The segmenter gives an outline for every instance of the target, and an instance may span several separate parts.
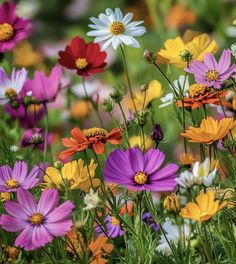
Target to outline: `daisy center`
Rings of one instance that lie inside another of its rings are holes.
[[[214,81],[218,78],[219,74],[216,70],[210,70],[206,72],[206,76],[205,76],[207,81]]]
[[[13,88],[7,88],[5,92],[5,96],[8,98],[12,98],[16,97],[17,93],[16,92]]]
[[[75,63],[77,68],[80,69],[85,69],[87,67],[88,63],[86,59],[87,58],[80,58],[76,59]]]
[[[111,222],[113,226],[119,226],[120,225],[120,221],[115,217],[111,217]]]
[[[11,190],[11,189],[15,189],[19,186],[19,182],[15,179],[13,178],[8,179],[5,183],[6,187]]]
[[[189,95],[191,98],[195,98],[205,94],[206,90],[206,87],[204,85],[198,84],[194,84],[190,86],[188,90]]]
[[[148,178],[146,174],[143,172],[140,172],[136,173],[136,174],[134,178],[135,183],[140,184],[138,185],[142,185],[146,183]]]
[[[102,136],[106,137],[108,134],[108,133],[105,129],[101,128],[94,127],[94,128],[87,129],[83,130],[85,137],[88,138],[100,135],[101,136]]]
[[[4,24],[0,24],[0,41],[2,41],[2,42],[10,40],[13,36],[14,32],[14,29],[10,24],[6,23],[2,23]]]
[[[34,225],[38,225],[42,223],[44,218],[42,214],[38,213],[34,213],[36,214],[31,215],[29,221],[30,219],[30,223]]]
[[[110,26],[110,31],[113,35],[117,35],[121,34],[125,32],[125,27],[123,23],[119,21],[114,21]]]

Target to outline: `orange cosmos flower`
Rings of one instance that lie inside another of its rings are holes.
[[[226,91],[222,91],[217,94],[217,92],[213,89],[209,87],[207,87],[201,84],[194,84],[190,86],[188,90],[189,97],[184,97],[182,103],[182,100],[177,100],[177,106],[181,108],[184,102],[184,107],[189,107],[192,109],[198,108],[201,107],[206,104],[220,104],[220,102],[219,97],[223,97],[226,95]]]
[[[83,131],[76,127],[71,130],[71,138],[66,138],[62,139],[62,142],[65,147],[69,148],[68,150],[62,151],[59,157],[61,159],[66,159],[78,152],[85,150],[90,147],[97,154],[103,154],[105,151],[105,142],[109,142],[116,145],[121,143],[122,137],[121,133],[119,132],[118,128],[114,128],[111,132],[108,133],[105,129],[96,127],[88,129],[83,130]]]
[[[185,133],[181,133],[181,135],[189,139],[190,142],[199,143],[211,144],[216,141],[218,141],[226,137],[229,132],[229,130],[235,127],[236,125],[236,120],[235,122],[233,118],[223,118],[219,121],[214,119],[211,117],[207,117],[207,119],[203,119],[200,125],[200,127],[195,127],[189,126],[188,131],[187,129]]]
[[[224,202],[220,204],[220,200],[215,200],[215,192],[212,190],[207,190],[207,192],[205,193],[200,193],[196,199],[196,203],[192,202],[188,202],[185,206],[185,207],[181,209],[180,215],[184,218],[187,218],[195,220],[200,222],[209,220],[211,218],[227,204],[227,202]]]
[[[190,153],[189,154],[187,153],[183,153],[179,155],[179,160],[183,166],[191,166],[195,161],[195,160],[194,156]]]

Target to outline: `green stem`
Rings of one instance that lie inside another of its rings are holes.
[[[46,162],[47,149],[48,143],[48,135],[49,123],[48,112],[46,103],[43,104],[45,110],[46,116],[46,122],[45,133],[44,144],[44,148],[43,161]]]

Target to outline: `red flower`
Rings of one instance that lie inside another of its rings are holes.
[[[74,69],[76,70],[78,75],[84,76],[88,76],[92,74],[98,73],[103,71],[106,64],[105,60],[106,58],[106,52],[102,52],[101,53],[99,44],[91,42],[87,44],[86,44],[82,38],[78,37],[74,37],[71,42],[70,45],[67,45],[65,51],[60,51],[59,53],[60,59],[58,60],[61,65],[66,67],[70,69]]]

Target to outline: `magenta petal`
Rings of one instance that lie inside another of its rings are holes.
[[[6,181],[10,178],[12,177],[12,169],[7,165],[0,167],[0,174],[1,182],[5,183],[5,181]]]
[[[135,173],[138,172],[143,172],[144,170],[144,161],[142,152],[139,148],[135,147],[133,149],[132,147],[129,151],[130,159],[129,157],[131,164],[132,168]]]
[[[39,173],[39,167],[35,165],[28,175],[27,178],[27,180],[30,180],[37,177]]]
[[[224,72],[230,67],[231,57],[231,53],[229,49],[225,50],[224,50],[222,54],[218,63],[218,65],[217,70],[220,74]]]
[[[32,237],[32,241],[35,246],[36,247],[38,248],[43,246],[47,244],[48,243],[52,242],[53,238],[51,234],[48,231],[43,225],[39,225],[34,228]]]
[[[57,190],[51,189],[47,189],[49,190],[44,190],[41,195],[39,202],[38,201],[37,211],[42,213],[45,216],[49,213],[57,206],[59,199],[59,195]]]
[[[58,207],[56,208],[52,211],[46,216],[45,223],[58,222],[62,220],[70,217],[75,206],[72,202],[68,201],[66,201]]]
[[[174,176],[178,170],[178,165],[174,164],[168,164],[157,172],[153,173],[154,174],[149,175],[150,179],[150,181],[157,181],[162,180],[171,176]]]
[[[161,151],[158,149],[153,149],[153,148],[149,150],[148,151],[144,156],[144,172],[148,174],[150,174],[158,170],[164,161],[165,157],[165,154]]]
[[[16,239],[15,242],[15,246],[21,247],[25,249],[26,250],[33,250],[37,247],[33,244],[32,239],[34,228],[38,228],[30,225],[28,225],[20,234]]]
[[[23,230],[29,223],[23,220],[15,218],[11,216],[4,214],[2,214],[0,218],[0,224],[3,229],[10,232],[17,232]]]
[[[28,221],[30,215],[28,215],[24,209],[24,207],[18,203],[10,201],[7,201],[5,204],[5,209],[7,213],[16,218],[23,220]]]
[[[25,210],[29,215],[36,213],[37,207],[36,201],[35,200],[33,196],[29,191],[22,188],[17,191],[17,198],[18,202]]]
[[[20,182],[24,181],[25,177],[26,178],[28,170],[28,166],[27,166],[26,162],[18,161],[19,162],[15,162],[15,163],[12,174],[12,178],[13,178],[19,181]]]
[[[71,220],[64,220],[64,221],[52,223],[44,223],[44,227],[49,231],[51,235],[58,237],[58,236],[62,236],[66,235],[68,231],[70,231],[73,224]]]
[[[204,56],[204,63],[208,68],[210,70],[217,70],[218,65],[217,62],[212,53],[206,53]]]

